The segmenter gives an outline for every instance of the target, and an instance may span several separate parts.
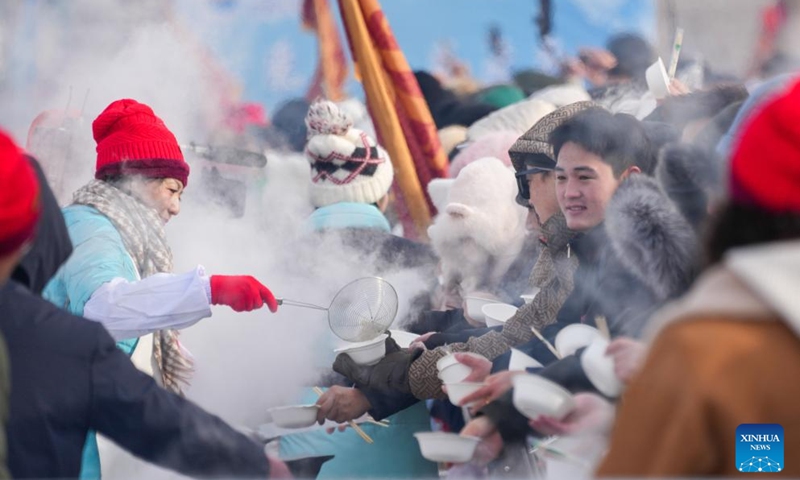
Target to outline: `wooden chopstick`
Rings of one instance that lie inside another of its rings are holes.
[[[607,321],[605,316],[599,315],[595,317],[595,323],[598,329],[605,338],[606,340],[610,340],[610,332]]]
[[[545,344],[548,349],[554,354],[557,359],[562,359],[562,357],[551,343],[534,327],[531,327],[531,330],[538,339]]]
[[[363,423],[368,423],[385,428],[389,428],[387,427],[391,426],[387,423],[381,421],[377,421],[373,419],[367,419],[363,421],[365,422]]]
[[[365,442],[369,444],[373,444],[374,440],[359,427],[355,422],[351,420],[348,424]],[[314,386],[313,389],[314,393],[318,395],[318,396],[322,396],[324,392],[320,387]]]

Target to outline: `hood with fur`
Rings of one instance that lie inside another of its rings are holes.
[[[725,265],[767,305],[770,310],[778,314],[789,325],[796,335],[800,336],[800,297],[797,293],[797,287],[800,282],[800,241],[784,241],[736,249],[732,250],[725,258]]]
[[[687,220],[697,229],[703,225],[707,216],[708,206],[710,198],[721,193],[722,162],[715,157],[714,153],[690,144],[674,143],[663,148],[660,153],[656,173],[656,177],[662,189],[675,204]]]
[[[648,287],[660,302],[680,295],[687,290],[695,276],[698,250],[697,238],[692,228],[675,206],[660,189],[655,179],[642,175],[632,175],[621,184],[608,206],[605,221],[606,229],[612,248],[625,268]]]
[[[485,158],[476,161],[465,167],[450,187],[445,205],[428,231],[432,246],[442,260],[445,277],[458,278],[485,277],[498,278],[503,275],[522,248],[526,234],[525,224],[526,210],[515,203],[516,183],[513,172],[496,158]],[[474,280],[475,286],[480,286],[485,280]]]
[[[40,187],[41,215],[38,222],[37,232],[32,243],[30,251],[24,256],[12,274],[12,279],[16,281],[32,292],[38,295],[43,291],[46,285],[72,253],[73,248],[64,219],[56,199],[38,162],[33,157],[28,157],[36,173]]]

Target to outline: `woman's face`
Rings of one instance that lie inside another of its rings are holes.
[[[139,181],[135,181],[132,186],[132,191],[136,197],[146,205],[156,210],[159,216],[165,224],[174,216],[180,212],[180,205],[181,197],[184,187],[181,181],[171,178],[166,178],[162,179],[146,179]]]

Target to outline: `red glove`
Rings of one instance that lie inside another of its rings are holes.
[[[277,311],[278,305],[275,297],[271,291],[251,276],[232,276],[212,275],[210,279],[212,305],[227,305],[237,312],[254,310],[262,307],[265,303],[273,313]]]

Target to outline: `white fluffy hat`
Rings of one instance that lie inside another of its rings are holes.
[[[441,252],[447,244],[462,238],[469,238],[492,255],[513,254],[524,239],[526,210],[515,203],[516,189],[516,181],[513,172],[498,159],[488,157],[476,161],[463,168],[449,188],[446,204],[428,231],[434,249]]]
[[[305,120],[308,130],[309,139],[304,154],[311,164],[311,201],[316,208],[342,202],[350,202],[371,204],[375,203],[387,194],[392,184],[394,173],[388,153],[378,145],[376,141],[363,131],[352,127],[352,122],[333,102],[322,100],[311,105]]]
[[[444,284],[450,286],[458,285],[465,293],[489,287],[504,274],[522,249],[526,236],[525,225],[526,210],[515,203],[516,183],[513,172],[496,158],[482,158],[464,167],[448,187],[446,205],[440,208],[439,214],[428,230],[432,245],[440,258]]]

